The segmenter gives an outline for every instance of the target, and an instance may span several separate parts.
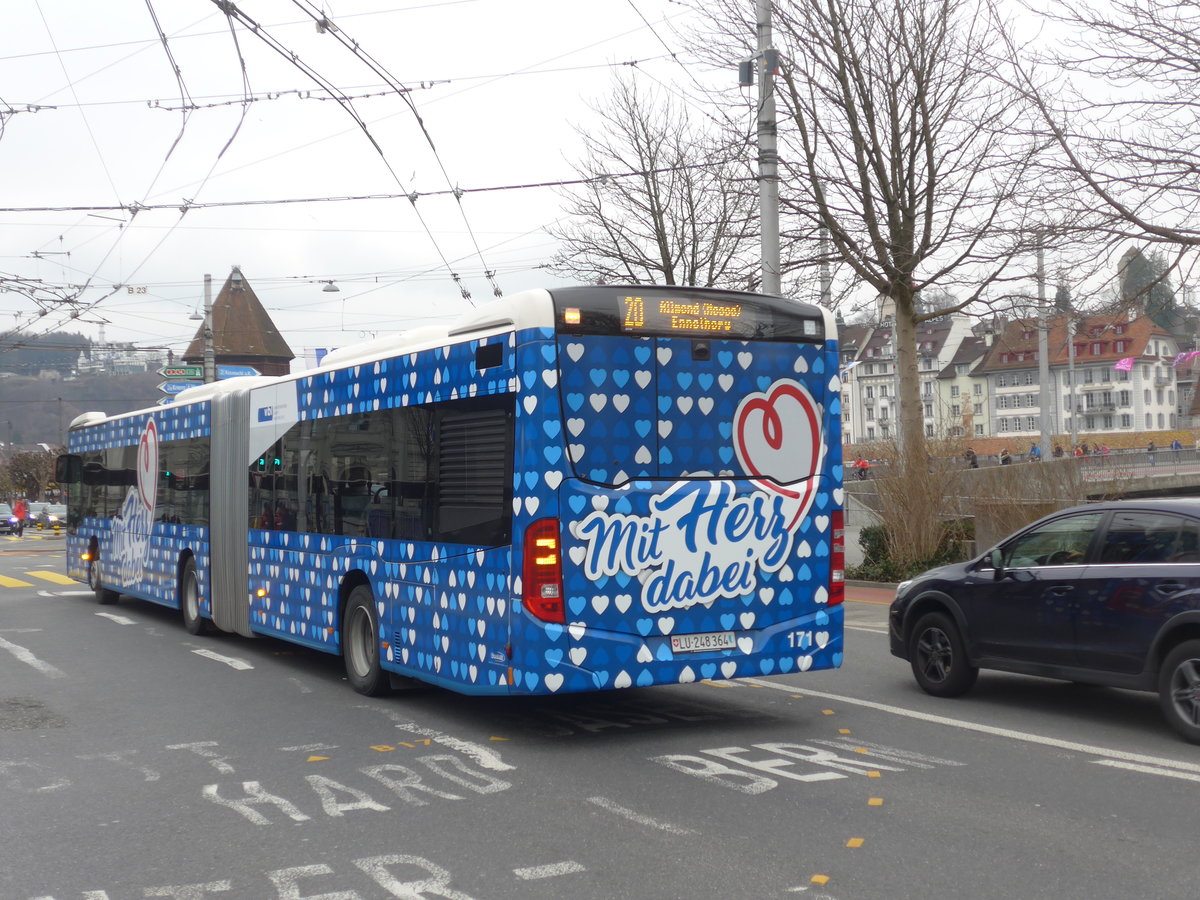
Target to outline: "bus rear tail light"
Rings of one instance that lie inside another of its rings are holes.
[[[565,609],[562,596],[563,592],[559,523],[557,518],[545,518],[533,523],[525,530],[523,552],[523,582],[522,601],[525,608],[537,619],[552,623],[565,623]]]
[[[828,605],[834,605],[842,603],[844,599],[844,510],[838,509],[831,513],[831,572]]]

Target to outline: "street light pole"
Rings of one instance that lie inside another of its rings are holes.
[[[204,383],[213,383],[216,379],[215,356],[212,309],[212,274],[205,274],[204,282]]]

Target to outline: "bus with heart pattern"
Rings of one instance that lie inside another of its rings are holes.
[[[116,415],[86,413],[73,421],[57,475],[68,496],[67,570],[108,604],[125,595],[179,609],[186,629],[270,637],[342,656],[353,688],[373,696],[411,678],[470,694],[556,694],[837,668],[843,656],[843,508],[838,355],[834,321],[828,310],[779,297],[690,287],[592,286],[523,292],[491,303],[447,328],[427,327],[331,352],[317,368],[281,377],[243,377],[197,386],[154,408]]]

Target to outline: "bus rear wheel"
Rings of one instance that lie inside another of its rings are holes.
[[[179,589],[179,601],[184,626],[187,632],[194,635],[201,635],[208,630],[206,621],[200,612],[200,601],[196,568],[194,559],[188,559],[180,576]]]
[[[348,598],[343,616],[341,640],[345,669],[349,682],[356,691],[367,696],[379,696],[387,692],[389,681],[387,674],[381,669],[379,631],[374,598],[371,589],[365,585],[359,585],[352,590]]]
[[[110,605],[116,603],[119,597],[119,593],[102,587],[101,564],[97,554],[93,552],[92,557],[88,562],[87,573],[88,586],[93,590],[97,603],[104,605]]]

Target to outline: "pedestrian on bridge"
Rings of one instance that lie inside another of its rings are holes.
[[[1154,467],[1155,461],[1156,446],[1154,441],[1150,440],[1147,447],[1147,453],[1149,465]]]

